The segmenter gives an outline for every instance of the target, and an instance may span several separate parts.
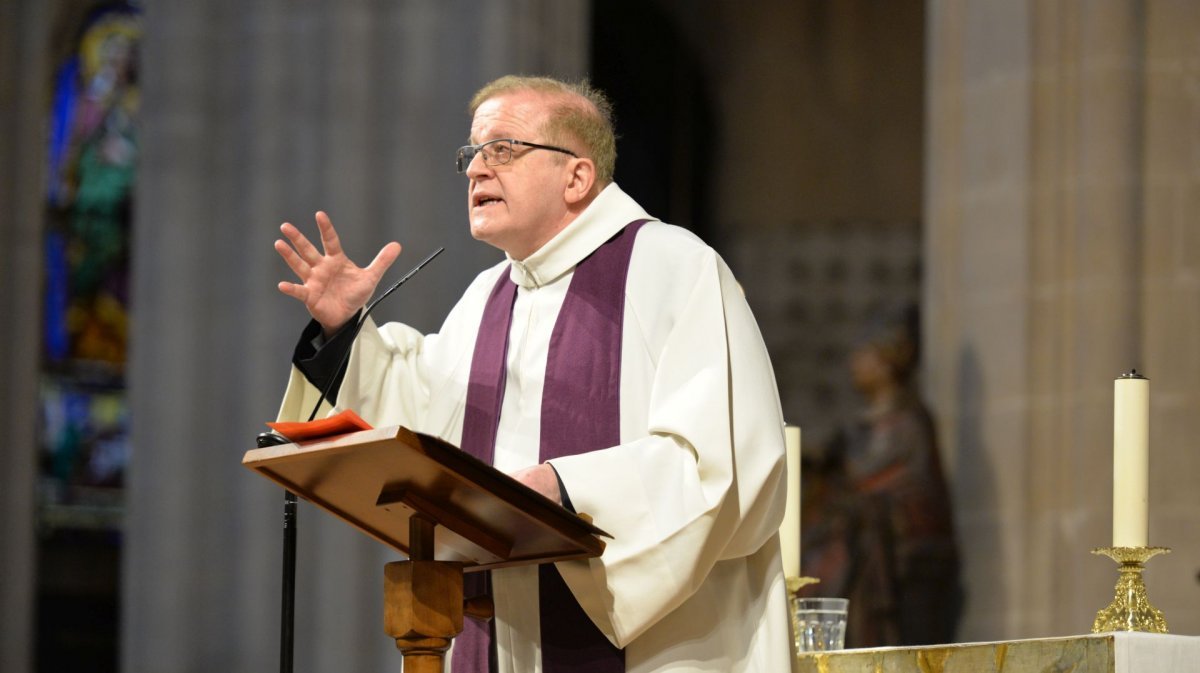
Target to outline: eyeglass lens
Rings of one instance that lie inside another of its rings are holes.
[[[485,165],[492,166],[506,164],[511,161],[512,153],[512,145],[506,139],[478,145],[470,145],[460,148],[457,155],[456,168],[459,173],[463,173],[477,153],[482,153]]]

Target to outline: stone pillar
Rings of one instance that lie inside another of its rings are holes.
[[[1196,236],[1188,267],[1185,215],[1196,167],[1180,158],[1180,149],[1195,148],[1196,105],[1167,86],[1195,68],[1197,12],[1185,3],[1126,2],[1006,3],[930,2],[928,17],[926,217],[926,361],[929,398],[939,418],[956,497],[970,596],[960,640],[981,640],[1081,633],[1110,598],[1116,575],[1111,563],[1087,552],[1111,542],[1112,379],[1132,367],[1147,371],[1153,382],[1151,540],[1195,558],[1195,536],[1180,534],[1181,512],[1192,527],[1200,520],[1196,490],[1166,483],[1200,424],[1179,414],[1170,428],[1164,395],[1179,394],[1176,404],[1196,404],[1196,339],[1186,345],[1164,329],[1167,312],[1195,332],[1200,302],[1182,303],[1196,268]],[[1160,558],[1148,574],[1152,599],[1167,600],[1194,588],[1192,573]],[[1172,630],[1195,631],[1198,618],[1181,610]],[[1164,74],[1156,75],[1150,55],[1162,52]],[[1178,528],[1168,537],[1164,523],[1171,511]],[[1173,237],[1179,244],[1169,251],[1160,243]]]
[[[0,215],[3,240],[0,246],[0,339],[5,344],[0,350],[0,425],[3,429],[0,468],[0,670],[24,673],[31,670],[34,646],[35,555],[34,505],[37,468],[38,369],[41,335],[43,178],[45,162],[43,98],[51,76],[47,53],[54,3],[34,0],[19,0],[0,4]]]
[[[1164,612],[1173,633],[1200,634],[1200,618],[1195,607],[1200,585],[1200,537],[1195,533],[1200,527],[1200,456],[1196,438],[1200,433],[1200,284],[1200,38],[1200,6],[1190,1],[1157,1],[1148,3],[1144,19],[1146,33],[1142,87],[1142,219],[1139,286],[1135,289],[1141,304],[1138,340],[1147,372],[1152,378],[1150,544],[1174,547],[1174,553],[1155,561],[1146,574],[1151,599]]]

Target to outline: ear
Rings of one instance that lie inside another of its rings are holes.
[[[596,183],[596,171],[594,162],[588,158],[573,158],[568,161],[568,174],[566,184],[564,188],[564,199],[568,206],[575,206],[585,202],[590,198],[592,190]]]

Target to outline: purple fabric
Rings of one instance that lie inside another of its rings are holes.
[[[631,223],[577,265],[551,336],[542,400],[540,461],[616,446],[620,440],[620,370],[626,276],[635,238],[645,219]],[[516,287],[505,272],[494,287],[485,307],[472,361],[464,421],[462,449],[492,464],[506,376],[506,354]],[[539,567],[542,662],[544,673],[623,673],[624,652],[612,645],[587,617],[552,563]],[[494,669],[490,625],[468,618],[455,643],[451,666],[452,673],[484,673]],[[490,588],[486,573],[468,574],[464,594],[469,597]]]
[[[461,449],[488,464],[493,464],[495,443],[506,377],[506,355],[513,303],[516,295],[516,287],[506,271],[495,285],[486,303],[474,351],[468,387]],[[464,618],[464,631],[455,639],[451,660],[451,673],[487,673],[491,668],[492,623],[469,618]],[[490,594],[490,572],[467,573],[464,578],[464,599]]]
[[[615,446],[620,443],[620,374],[626,278],[635,238],[645,220],[634,221],[577,266],[551,336],[542,396],[540,461],[548,460]],[[580,607],[553,563],[539,566],[539,590],[543,673],[624,673],[624,651],[613,646]]]
[[[496,435],[501,411],[507,371],[506,358],[513,304],[515,300],[517,287],[511,280],[508,273],[504,273],[493,288],[486,303],[474,351],[467,393],[461,449],[489,464],[493,463]]]
[[[494,635],[492,619],[486,621],[464,616],[464,629],[454,640],[451,661],[451,672],[456,673],[484,673],[495,670],[494,659],[491,647]],[[465,574],[464,579],[464,599],[490,595],[490,571],[481,571]]]
[[[577,265],[550,340],[542,399],[540,460],[544,461],[613,446],[620,442],[620,385],[621,351],[626,278],[634,240],[644,221],[634,221]]]

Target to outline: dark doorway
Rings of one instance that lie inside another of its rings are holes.
[[[609,0],[592,3],[591,82],[610,96],[616,110],[618,139],[617,183],[652,215],[670,223],[685,227],[707,240],[713,231],[709,184],[711,173],[707,148],[716,147],[715,127],[703,69],[672,18],[651,3],[632,0]]]

